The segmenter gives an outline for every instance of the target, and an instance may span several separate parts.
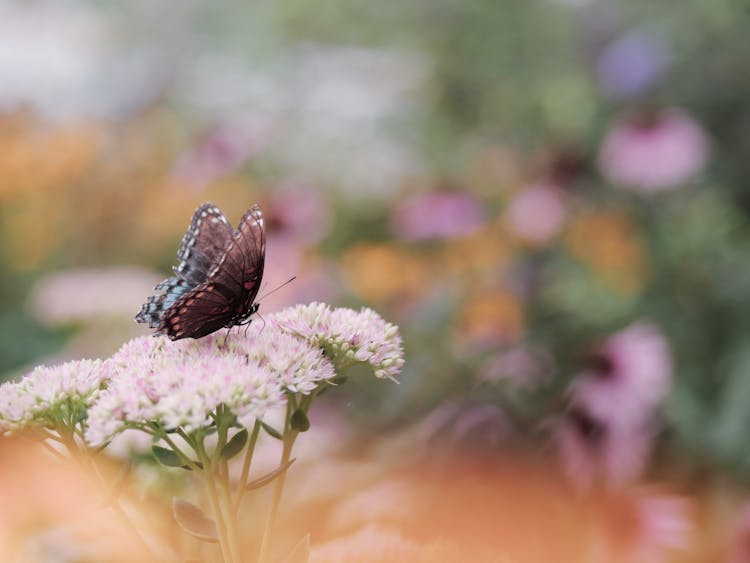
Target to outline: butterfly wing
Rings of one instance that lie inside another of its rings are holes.
[[[265,259],[265,236],[263,216],[259,207],[255,204],[245,214],[224,250],[208,272],[206,280],[183,295],[162,316],[157,332],[166,333],[173,340],[189,337],[199,338],[221,328],[242,321],[254,311],[253,304],[261,283]]]
[[[182,239],[177,255],[180,264],[173,268],[176,275],[166,279],[154,288],[164,293],[150,296],[135,318],[137,322],[148,323],[151,328],[157,328],[160,324],[165,311],[172,307],[181,297],[206,280],[208,271],[232,238],[233,230],[223,213],[213,203],[205,203],[194,212],[191,223]]]
[[[219,208],[211,203],[205,203],[195,211],[191,223],[182,240],[177,255],[180,264],[173,269],[177,277],[190,283],[194,286],[206,280],[210,268],[225,249],[232,237],[233,230],[229,222]]]

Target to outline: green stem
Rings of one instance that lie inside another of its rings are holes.
[[[272,503],[266,523],[263,534],[259,556],[258,563],[265,563],[267,562],[278,510],[286,478],[287,471],[283,471],[279,476],[276,482]],[[298,408],[306,414],[314,397],[312,394],[303,397],[300,402],[298,407],[296,407],[296,399],[292,401],[293,396],[288,397],[284,429],[283,446],[282,455],[280,465],[285,466],[290,460],[293,446],[299,432],[291,428],[291,416],[293,413],[293,407]]]
[[[254,453],[255,446],[260,433],[261,424],[259,420],[256,421],[246,447],[241,475],[239,481],[237,495],[233,506],[235,514],[238,513],[241,501],[246,491],[246,485]]]
[[[222,557],[225,563],[233,563],[237,561],[231,548],[228,532],[215,482],[215,470],[211,463],[211,459],[206,453],[202,441],[202,435],[195,442],[196,453],[203,465],[203,475],[217,530],[219,534],[219,545],[222,553]]]

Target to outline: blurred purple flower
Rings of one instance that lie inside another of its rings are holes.
[[[468,193],[456,192],[429,192],[415,195],[406,199],[398,204],[391,214],[390,225],[393,232],[398,236],[407,240],[421,240],[435,238],[452,238],[464,236],[471,234],[485,224],[485,212],[481,203]]]
[[[520,344],[514,347],[494,355],[483,364],[478,373],[478,379],[483,382],[494,383],[507,382],[515,388],[524,389],[530,389],[541,385],[550,379],[554,369],[552,356],[542,348],[524,344]]]
[[[645,91],[659,79],[667,69],[671,60],[668,44],[664,38],[658,35],[641,30],[632,30],[619,37],[609,44],[601,54],[596,65],[597,78],[604,92],[616,99],[621,99],[635,96]]]
[[[599,165],[604,176],[615,185],[638,192],[653,193],[675,189],[702,170],[709,156],[709,142],[703,129],[693,118],[678,109],[667,109],[649,118],[620,117],[613,124],[603,141],[599,156]]]
[[[591,368],[574,379],[567,391],[568,409],[555,427],[555,436],[565,472],[576,486],[585,490],[597,481],[612,485],[619,485],[637,478],[645,466],[651,448],[655,426],[656,410],[668,393],[672,375],[672,361],[667,340],[657,327],[644,323],[636,323],[608,338],[595,353]]]
[[[512,199],[505,211],[504,221],[509,230],[519,238],[533,244],[542,244],[550,240],[558,234],[562,228],[566,214],[566,209],[562,193],[557,186],[545,184],[534,184],[525,188]]]

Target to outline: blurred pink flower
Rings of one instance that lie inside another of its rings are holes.
[[[703,129],[692,117],[677,109],[667,109],[647,119],[643,118],[621,117],[615,121],[603,141],[599,156],[599,165],[604,176],[614,184],[634,191],[646,193],[659,192],[677,188],[703,169],[709,156],[709,143]]]
[[[421,240],[435,238],[445,239],[468,235],[479,229],[485,222],[485,212],[480,202],[468,193],[458,192],[430,192],[415,195],[406,199],[398,204],[391,214],[390,225],[393,232],[398,236],[407,240]]]
[[[505,211],[504,220],[507,227],[517,237],[527,242],[535,244],[543,244],[555,237],[562,229],[566,215],[566,208],[562,192],[557,186],[548,184],[535,184],[527,187],[513,197]]]
[[[237,171],[250,157],[256,153],[268,142],[269,126],[256,120],[245,117],[236,117],[218,125],[194,145],[186,150],[178,159],[171,174],[199,189],[203,188],[217,178]]]
[[[727,563],[746,563],[750,562],[750,504],[745,504],[738,517],[733,530],[728,548]]]
[[[479,451],[486,452],[491,451],[499,446],[516,434],[513,422],[510,418],[499,406],[490,403],[482,404],[466,404],[456,401],[447,401],[432,410],[419,425],[419,439],[424,448],[445,446],[459,448],[474,448]]]
[[[667,550],[684,549],[689,547],[693,528],[690,503],[688,499],[681,497],[647,493],[636,496],[633,500],[637,516],[638,528],[637,538],[633,545],[631,559],[632,563],[667,561]]]
[[[478,373],[478,379],[483,382],[496,383],[506,382],[515,388],[528,389],[536,387],[543,384],[551,378],[554,368],[552,357],[547,351],[539,347],[525,344],[520,344],[509,349],[496,354],[483,363]]]
[[[117,267],[111,268],[70,270],[49,275],[41,279],[33,289],[30,299],[30,306],[35,316],[40,322],[52,326],[81,322],[89,322],[103,318],[124,318],[131,319],[143,300],[143,295],[148,294],[160,279],[159,275],[137,268]]]
[[[657,409],[668,393],[672,375],[672,361],[667,340],[658,328],[646,323],[635,323],[608,338],[596,351],[594,366],[574,379],[567,390],[568,410],[556,426],[555,435],[565,472],[572,482],[584,490],[598,480],[608,484],[619,485],[637,478],[645,466],[651,449],[656,422],[655,417]]]
[[[347,563],[351,562],[366,563],[389,563],[395,561],[407,561],[411,563],[421,563],[456,560],[457,553],[453,553],[446,545],[421,544],[404,536],[401,532],[385,527],[371,525],[357,531],[350,535],[333,539],[313,547],[310,553],[310,563]],[[452,559],[448,557],[447,552],[451,555]]]
[[[641,322],[633,324],[609,337],[596,351],[593,360],[595,365],[574,380],[567,391],[571,404],[582,407],[595,418],[609,425],[625,428],[631,428],[649,420],[669,392],[672,375],[672,360],[668,342],[660,329],[650,324]]]
[[[694,529],[691,503],[688,498],[649,490],[636,489],[621,496],[610,497],[608,507],[612,510],[600,521],[607,527],[608,553],[601,553],[600,560],[615,561],[622,563],[665,563],[673,560],[674,550],[687,550],[690,546]]]
[[[581,491],[586,491],[597,485],[612,486],[617,487],[633,481],[642,473],[651,450],[652,442],[652,431],[647,425],[641,425],[628,429],[608,425],[592,417],[583,410],[573,408],[557,420],[554,427],[554,437],[565,475],[574,487]]]
[[[330,204],[322,191],[313,186],[293,183],[287,183],[276,186],[272,191],[269,199],[264,206],[264,215],[268,231],[270,236],[286,236],[294,238],[308,246],[316,244],[326,236],[330,230],[332,220]]]

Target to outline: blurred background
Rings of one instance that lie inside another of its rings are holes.
[[[1,0],[0,16],[0,374],[13,378],[39,363],[109,355],[130,337],[147,332],[132,319],[156,282],[167,276],[195,206],[213,200],[234,223],[257,200],[267,216],[269,239],[264,290],[297,276],[296,281],[261,302],[261,313],[313,299],[348,306],[371,306],[402,329],[408,361],[399,386],[354,377],[334,398],[350,426],[377,437],[406,429],[424,443],[447,451],[549,456],[575,490],[646,483],[666,484],[691,505],[668,505],[672,536],[657,526],[662,544],[702,554],[711,562],[732,533],[750,537],[750,512],[741,517],[750,477],[750,137],[750,4],[740,1],[490,0],[275,2]],[[711,530],[695,521],[723,523]]]

